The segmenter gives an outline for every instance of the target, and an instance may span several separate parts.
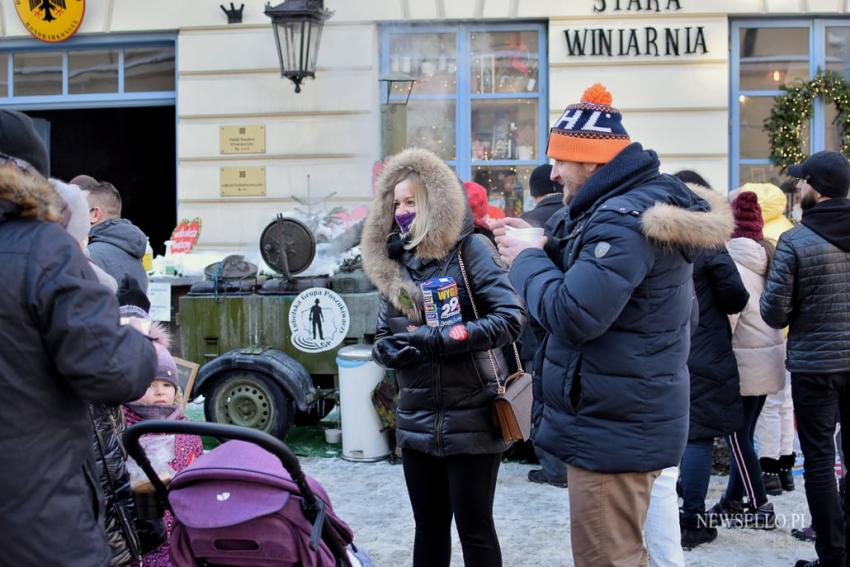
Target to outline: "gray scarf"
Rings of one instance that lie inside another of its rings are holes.
[[[131,410],[144,420],[153,419],[179,419],[182,415],[182,410],[179,404],[145,404],[137,402],[124,404]]]

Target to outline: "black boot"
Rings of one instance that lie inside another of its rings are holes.
[[[543,484],[547,484],[561,488],[566,488],[568,484],[566,476],[562,478],[551,478],[547,477],[543,469],[533,469],[528,472],[528,480],[532,482]]]
[[[780,461],[770,458],[759,458],[760,465],[762,470],[763,482],[766,493],[771,496],[777,496],[782,494],[782,483],[780,479]]]
[[[812,561],[803,560],[799,560],[795,563],[795,567],[819,567],[823,564],[817,559]]]
[[[792,454],[780,456],[778,463],[778,478],[779,478],[782,490],[789,492],[795,490],[793,475],[793,468],[796,456],[793,452]]]
[[[718,526],[729,527],[743,527],[745,522],[743,502],[727,500],[725,497],[721,497],[720,501],[710,508],[706,513],[706,521],[708,525],[714,527]]]
[[[705,516],[687,519],[680,515],[681,544],[683,549],[689,551],[700,545],[714,541],[717,537],[717,530],[713,527],[709,527]]]
[[[747,505],[744,517],[744,527],[756,529],[768,530],[772,530],[776,528],[776,522],[775,511],[772,503],[767,502],[756,508]]]

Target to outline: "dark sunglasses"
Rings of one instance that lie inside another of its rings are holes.
[[[28,174],[41,177],[41,174],[28,162],[19,158],[0,152],[0,165],[10,163],[20,170]]]

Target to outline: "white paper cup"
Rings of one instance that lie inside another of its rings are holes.
[[[535,227],[536,228],[512,229],[508,230],[507,236],[514,239],[526,242],[535,242],[545,234],[543,228]]]

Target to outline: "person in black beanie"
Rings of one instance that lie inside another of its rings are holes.
[[[137,316],[146,317],[150,310],[151,304],[149,299],[136,279],[125,274],[120,283],[117,293],[118,300],[123,312],[125,308],[135,307]]]
[[[535,204],[535,208],[522,214],[521,218],[535,227],[543,227],[552,215],[563,206],[563,188],[561,184],[550,179],[552,165],[544,164],[537,167],[532,173],[529,180],[530,195]]]
[[[566,463],[553,454],[539,447],[533,440],[539,428],[543,415],[542,374],[533,361],[545,332],[534,319],[529,319],[529,323],[523,330],[518,342],[524,367],[532,370],[533,382],[532,437],[529,442],[540,465],[539,469],[530,470],[527,477],[529,481],[564,488],[568,486],[567,469]],[[529,182],[531,195],[536,204],[534,209],[523,214],[521,218],[534,227],[544,227],[556,212],[565,207],[563,200],[563,188],[561,184],[550,179],[552,166],[548,164],[539,165],[532,173]]]
[[[760,302],[760,311],[765,323],[777,329],[789,326],[786,360],[786,368],[791,372],[792,394],[800,443],[805,462],[804,475],[806,494],[816,538],[817,561],[797,561],[796,567],[821,566],[844,566],[847,556],[846,543],[850,538],[850,499],[846,496],[840,501],[834,474],[835,450],[833,438],[838,414],[843,432],[850,429],[850,412],[838,410],[850,407],[850,297],[846,290],[850,275],[850,201],[847,197],[850,186],[850,163],[841,153],[822,151],[811,155],[802,164],[789,167],[788,174],[799,179],[797,186],[801,192],[802,223],[781,234]],[[842,435],[843,454],[850,454],[850,435]]]
[[[16,111],[6,110],[0,110],[0,151],[8,155],[25,161],[34,167],[45,178],[49,178],[49,162],[46,149],[31,120],[27,115]]]

